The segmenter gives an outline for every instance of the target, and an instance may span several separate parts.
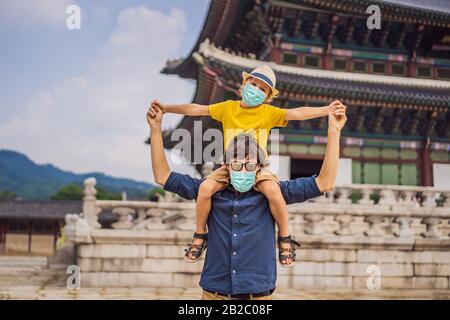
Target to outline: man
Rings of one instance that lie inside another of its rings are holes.
[[[203,290],[201,299],[271,299],[271,295],[275,289],[276,275],[275,240],[274,223],[267,200],[263,195],[252,188],[245,192],[238,192],[235,186],[238,182],[232,180],[230,186],[213,196],[211,213],[208,219],[208,248],[199,284]],[[298,203],[321,195],[334,187],[338,166],[340,133],[346,121],[346,115],[338,116],[329,113],[328,140],[325,156],[319,175],[279,182],[286,204]],[[150,126],[151,144],[151,158],[155,182],[163,186],[165,190],[174,192],[186,199],[196,199],[201,180],[171,171],[165,156],[163,148],[161,124],[162,120],[162,111],[158,110],[153,117],[148,111],[147,120]],[[226,149],[227,167],[233,177],[233,171],[245,172],[259,169],[260,157],[257,141],[246,138]],[[294,246],[290,258],[295,259]],[[246,165],[257,162],[256,166]]]

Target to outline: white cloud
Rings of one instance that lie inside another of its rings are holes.
[[[2,0],[0,3],[0,21],[9,23],[14,25],[27,26],[35,26],[43,24],[54,24],[59,23],[65,27],[65,22],[68,16],[66,12],[68,6],[77,3],[77,1],[69,0],[36,0],[32,1],[28,0],[16,0],[10,1]]]
[[[167,58],[177,56],[177,51],[187,30],[185,17],[182,11],[174,9],[167,15],[142,6],[135,8],[127,8],[119,14],[116,28],[93,60],[85,75],[76,76],[55,85],[47,91],[38,93],[28,101],[24,113],[0,125],[1,146],[23,152],[39,163],[51,163],[64,169],[77,172],[100,171],[119,177],[128,177],[141,180],[152,180],[149,152],[149,147],[143,142],[149,131],[145,117],[149,102],[155,98],[167,103],[185,103],[191,100],[194,88],[193,84],[177,77],[159,74]],[[179,116],[167,115],[165,119],[165,126],[174,126],[179,120]],[[194,172],[192,167],[184,165],[178,168],[186,172]]]

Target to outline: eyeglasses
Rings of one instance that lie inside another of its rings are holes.
[[[235,171],[241,171],[244,165],[246,169],[248,171],[255,171],[258,165],[258,163],[256,162],[248,162],[244,163],[236,161],[232,161],[230,165],[232,170]]]

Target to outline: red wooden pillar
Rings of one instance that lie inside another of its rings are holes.
[[[6,222],[0,222],[0,252],[4,252],[6,248],[6,243],[5,245],[6,239]]]
[[[274,46],[271,51],[271,60],[276,63],[279,64],[283,63],[282,62],[281,55],[281,49],[279,47],[275,46]]]
[[[409,61],[407,65],[407,75],[410,77],[415,77],[416,75],[416,53],[417,52],[413,51]]]
[[[324,51],[322,55],[323,62],[323,66],[322,66],[324,70],[331,70],[332,68],[332,62],[331,55],[332,47],[331,42],[329,42],[324,50]]]
[[[424,141],[423,146],[420,152],[421,160],[421,185],[424,186],[433,186],[432,167],[432,161],[430,155],[430,148],[429,150],[430,143],[429,139],[426,141]]]
[[[53,247],[53,252],[55,253],[57,249],[57,242],[59,234],[59,231],[60,227],[59,222],[54,222],[53,225],[53,232],[54,236]]]
[[[33,226],[32,221],[29,221],[28,224],[28,253],[31,253],[32,235],[32,228]]]

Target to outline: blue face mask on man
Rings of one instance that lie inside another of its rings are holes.
[[[231,183],[236,190],[240,192],[246,192],[250,190],[253,186],[255,184],[256,178],[256,171],[238,171],[230,170],[230,177]]]
[[[242,99],[244,103],[248,106],[253,107],[257,106],[261,104],[265,101],[266,97],[265,93],[261,90],[255,86],[249,83],[247,83],[244,88],[242,92]]]

